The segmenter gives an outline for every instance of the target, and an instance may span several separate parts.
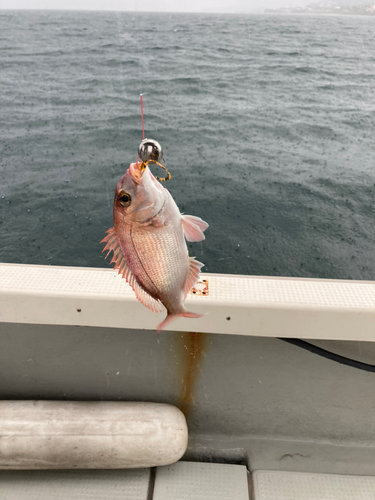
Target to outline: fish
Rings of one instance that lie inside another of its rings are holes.
[[[154,176],[148,166],[141,168],[141,164],[137,162],[131,164],[116,186],[113,210],[114,227],[110,228],[101,243],[106,243],[103,252],[107,251],[105,258],[113,251],[111,263],[115,263],[114,269],[128,282],[140,302],[153,312],[161,312],[166,308],[167,316],[157,328],[158,333],[164,329],[169,322],[179,317],[198,318],[203,315],[186,310],[184,303],[188,293],[198,280],[200,271],[204,264],[189,256],[186,241],[197,242],[205,239],[204,231],[210,226],[199,217],[181,214],[179,209],[170,193]]]

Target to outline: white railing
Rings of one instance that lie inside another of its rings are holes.
[[[189,294],[186,305],[189,310],[205,314],[201,319],[180,318],[168,325],[168,330],[291,338],[375,341],[375,282],[266,277],[233,275],[203,274],[201,280],[207,281],[196,287],[196,294]],[[154,314],[140,304],[128,284],[111,269],[60,267],[10,264],[0,264],[0,322],[88,326],[154,330],[164,317],[165,313]]]

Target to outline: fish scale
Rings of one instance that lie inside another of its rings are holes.
[[[167,226],[161,231],[146,231],[141,229],[133,228],[131,235],[132,240],[135,248],[142,248],[141,252],[137,251],[139,260],[149,279],[157,289],[160,299],[165,299],[161,302],[175,302],[174,297],[179,300],[188,269],[188,253],[184,246],[184,235],[181,227],[175,228],[171,226]]]

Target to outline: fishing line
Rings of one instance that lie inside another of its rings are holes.
[[[144,121],[143,104],[143,94],[140,94],[140,98],[141,112],[142,130],[142,142],[145,138],[144,127]]]
[[[151,139],[145,139],[144,126],[143,94],[140,94],[141,115],[142,129],[142,141],[138,151],[139,154],[136,161],[136,166],[141,170],[143,170],[151,163],[155,164],[164,169],[167,175],[163,178],[155,176],[158,181],[163,182],[167,181],[171,178],[171,174],[163,164],[158,161],[159,159],[164,161],[162,157],[162,149],[159,143]],[[140,164],[139,163],[140,158],[142,160]]]

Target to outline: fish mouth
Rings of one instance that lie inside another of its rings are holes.
[[[136,184],[140,184],[142,180],[144,173],[146,170],[145,168],[141,168],[141,163],[137,162],[135,163],[131,163],[128,170],[129,172],[130,177]]]
[[[150,170],[148,166],[138,162],[134,163],[130,163],[127,173],[132,181],[137,185],[141,184],[146,172],[152,182],[159,191],[163,191],[163,186],[159,183]]]

